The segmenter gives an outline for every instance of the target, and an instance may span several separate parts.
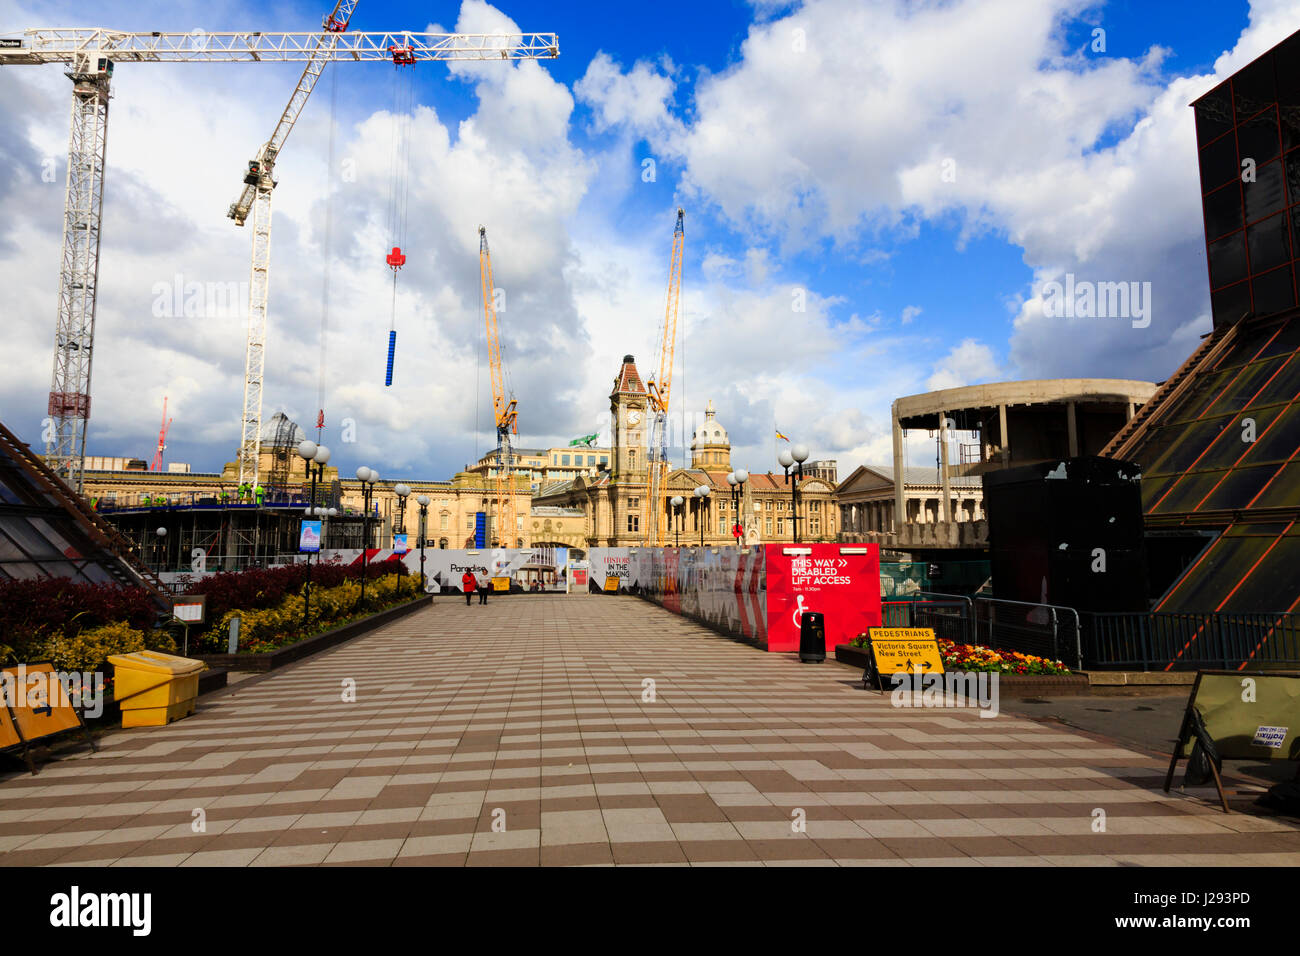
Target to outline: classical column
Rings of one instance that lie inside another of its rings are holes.
[[[998,408],[1001,445],[1001,461],[1004,468],[1008,466],[1010,461],[1010,450],[1007,419],[1007,410],[1005,404],[1000,404]]]
[[[1073,458],[1079,456],[1077,432],[1076,403],[1072,401],[1067,403],[1067,419],[1068,449],[1069,457]]]
[[[952,520],[951,509],[951,493],[949,473],[949,442],[948,419],[945,411],[941,411],[939,435],[940,443],[940,477],[942,504],[938,517],[942,523],[947,523]]]
[[[906,507],[904,493],[904,437],[898,416],[897,404],[895,402],[891,409],[892,427],[893,459],[895,506],[898,521],[900,525],[906,522]]]

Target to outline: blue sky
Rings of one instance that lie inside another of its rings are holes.
[[[842,466],[889,462],[888,402],[933,388],[1021,378],[1087,376],[1162,380],[1209,327],[1190,100],[1300,26],[1296,4],[1039,0],[905,4],[873,0],[612,4],[516,2],[369,5],[361,2],[352,29],[538,30],[559,33],[562,57],[542,64],[416,68],[408,266],[399,278],[397,384],[382,388],[383,347],[390,318],[385,233],[393,68],[345,64],[327,72],[282,157],[276,203],[266,406],[309,424],[316,417],[323,273],[330,268],[325,437],[344,471],[382,461],[387,474],[445,478],[491,444],[477,287],[477,224],[486,224],[508,309],[500,316],[525,445],[545,445],[604,428],[609,383],[626,351],[649,373],[663,301],[675,207],[687,208],[685,311],[673,405],[691,422],[711,397],[737,448],[737,465],[772,468],[774,425]],[[220,215],[238,188],[237,171],[275,122],[300,66],[123,65],[115,80],[90,454],[151,456],[164,393],[176,418],[167,457],[210,471],[234,457],[243,355],[239,316],[205,315],[162,323],[149,309],[158,283],[244,281],[248,238]],[[7,122],[27,135],[12,145],[0,195],[32,182],[31,166],[54,157],[59,173],[5,228],[0,272],[28,320],[14,345],[22,372],[0,387],[4,422],[35,442],[48,388],[68,93],[57,67],[8,69],[0,78]],[[105,3],[95,20],[125,30],[313,29],[323,10],[313,5]],[[1045,319],[1039,295],[1043,283],[1069,272],[1097,280],[1151,281],[1155,291],[1151,327]],[[71,4],[0,4],[0,30],[86,24],[85,11]],[[344,419],[354,422],[355,443],[333,433]],[[332,98],[336,162],[327,163]],[[1105,30],[1105,52],[1091,50],[1095,28]]]

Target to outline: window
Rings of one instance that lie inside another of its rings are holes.
[[[770,499],[766,503],[766,510],[771,511],[773,510],[773,503]],[[769,526],[770,524],[770,518],[769,520]]]
[[[639,508],[639,497],[629,497],[627,500],[627,504],[629,509],[635,509]]]
[[[559,457],[558,454],[552,454],[552,465],[558,465],[559,461],[558,462]]]
[[[784,519],[778,517],[776,520],[776,534],[779,536],[784,534]]]
[[[440,516],[440,530],[448,530],[449,520],[449,516],[445,514]]]
[[[587,466],[596,466],[596,457],[593,455],[589,455],[587,458]]]
[[[627,515],[627,531],[633,533],[639,532],[639,514],[632,512]]]
[[[768,516],[766,519],[765,529],[767,534],[771,536],[773,524],[773,520],[771,516]]]
[[[566,466],[570,465],[570,454],[565,454],[561,456],[561,464]]]
[[[816,518],[810,518],[810,533],[814,536],[820,535],[820,519]]]
[[[636,464],[636,451],[632,449],[628,451],[629,468],[635,468]]]
[[[468,516],[466,520],[466,526],[467,530],[474,530],[474,516]]]
[[[720,516],[718,523],[718,535],[725,536],[728,532],[727,521],[725,517]]]
[[[608,455],[600,455],[600,464],[608,464]]]

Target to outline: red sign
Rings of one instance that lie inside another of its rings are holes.
[[[855,636],[881,624],[879,551],[876,545],[853,547],[839,544],[769,545],[764,546],[766,553],[767,650],[776,652],[798,650],[802,614],[809,611],[821,612],[825,619],[827,653],[832,655],[836,644],[850,642]]]
[[[736,523],[738,524],[733,525],[732,532],[733,536],[739,539],[743,534],[743,530],[740,524]]]

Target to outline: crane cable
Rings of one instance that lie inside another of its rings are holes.
[[[337,70],[331,73],[330,110],[326,172],[327,178],[323,259],[324,265],[322,284],[321,319],[319,344],[317,440],[319,444],[324,424],[324,399],[326,375],[326,341],[328,330],[328,319],[332,246],[333,198],[327,180],[332,174],[334,166],[336,124],[335,120],[337,97]]]
[[[395,60],[395,68],[391,130],[389,191],[387,228],[392,247],[385,261],[392,271],[391,309],[385,381],[385,386],[391,386],[395,359],[397,274],[407,260],[403,250],[406,244],[407,230],[407,212],[409,197],[409,164],[411,133],[411,116],[414,100],[414,85],[410,75],[403,67],[410,64]]]

